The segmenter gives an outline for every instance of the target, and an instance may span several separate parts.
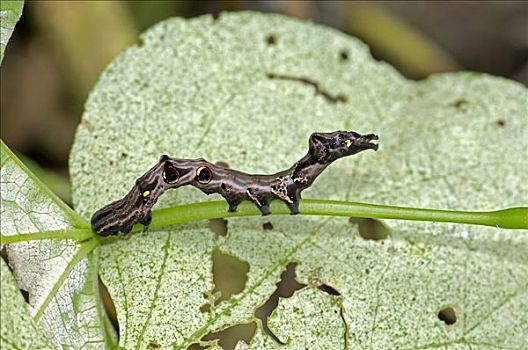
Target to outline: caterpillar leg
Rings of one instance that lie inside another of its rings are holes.
[[[300,213],[299,208],[299,201],[301,197],[301,194],[299,190],[295,190],[295,192],[290,196],[289,197],[290,201],[285,202],[290,210],[291,214],[292,215],[296,215]]]
[[[152,212],[149,210],[146,216],[141,220],[138,222],[140,223],[143,225],[144,225],[142,232],[143,233],[147,232],[149,228],[149,226],[152,220]]]
[[[143,227],[142,233],[144,233],[148,232],[149,226],[147,225]]]
[[[149,226],[152,220],[152,212],[149,210],[147,214],[138,222],[141,223],[141,224],[147,227]]]
[[[228,201],[228,206],[229,204],[228,211],[229,212],[236,212],[237,210],[237,208],[240,203],[240,201],[238,200],[230,200],[232,201]]]
[[[119,233],[119,229],[115,228],[113,229],[106,230],[96,233],[99,235],[103,237],[105,237],[113,235],[117,235]]]
[[[271,214],[268,203],[265,204],[259,206],[258,204],[257,206],[261,212],[263,217]]]
[[[131,232],[133,225],[128,225],[130,226],[126,226],[121,228],[121,233],[122,231],[125,235],[125,236],[129,234]]]
[[[246,193],[249,198],[257,207],[261,212],[263,216],[265,216],[271,214],[268,201],[262,196],[262,194],[251,188],[247,188]]]
[[[289,202],[285,202],[287,205],[290,211],[291,215],[296,215],[300,213],[299,208],[299,201],[297,200],[294,201],[290,203]]]
[[[297,189],[290,189],[291,194],[288,193],[288,189],[282,181],[285,179],[279,178],[281,181],[271,186],[271,191],[275,196],[286,204],[290,210],[291,214],[294,215],[299,214],[299,205],[300,191]]]

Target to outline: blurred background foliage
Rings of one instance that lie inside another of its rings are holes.
[[[5,58],[1,68],[1,137],[7,145],[24,158],[62,198],[71,203],[67,167],[68,156],[76,127],[80,120],[87,95],[105,66],[119,53],[137,41],[138,34],[159,21],[172,16],[192,17],[204,14],[218,14],[223,11],[249,10],[280,13],[317,22],[336,28],[359,38],[368,44],[375,58],[388,62],[410,79],[423,79],[432,73],[461,70],[480,71],[502,76],[528,84],[528,3],[523,1],[411,2],[389,1],[371,2],[325,1],[75,1],[27,1],[22,17],[7,48]]]

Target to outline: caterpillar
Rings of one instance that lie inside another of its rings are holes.
[[[272,200],[281,200],[286,204],[292,214],[299,214],[299,201],[303,190],[311,186],[314,181],[331,163],[340,158],[352,155],[368,149],[377,150],[379,146],[371,141],[378,140],[378,136],[373,134],[361,135],[353,131],[339,131],[327,133],[313,133],[309,138],[309,148],[307,154],[289,168],[271,175],[250,174],[213,164],[202,158],[194,159],[175,159],[163,154],[157,163],[137,180],[131,190],[124,197],[105,206],[94,213],[91,219],[92,230],[97,234],[103,236],[114,235],[121,231],[127,235],[134,224],[139,223],[147,227],[152,219],[151,209],[163,193],[168,189],[191,185],[199,189],[206,194],[219,193],[227,202],[229,212],[236,212],[238,206],[244,199],[254,203],[263,215],[271,214],[269,205]]]

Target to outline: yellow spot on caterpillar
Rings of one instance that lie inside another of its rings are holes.
[[[353,142],[352,141],[347,139],[346,141],[345,139],[345,143],[347,147],[350,147],[351,146]]]
[[[150,191],[146,190],[147,191],[144,191],[142,195],[144,196],[142,197],[146,197],[145,198],[149,196],[150,195]]]

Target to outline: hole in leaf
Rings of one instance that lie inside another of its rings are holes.
[[[274,227],[272,223],[270,222],[266,222],[265,224],[264,222],[262,226],[263,230],[273,230]]]
[[[207,341],[218,340],[217,344],[223,348],[221,349],[228,350],[234,350],[237,343],[242,340],[247,344],[249,344],[255,334],[257,327],[256,322],[251,322],[244,324],[239,324],[229,327],[217,332],[212,332],[202,337],[201,341]]]
[[[340,61],[343,62],[348,61],[349,57],[348,51],[344,49],[342,51],[341,49],[339,56],[340,54]]]
[[[285,270],[280,277],[280,281],[276,284],[277,288],[263,305],[257,308],[254,315],[261,320],[261,323],[264,330],[270,337],[280,344],[284,344],[269,328],[267,322],[269,316],[278,305],[279,298],[288,298],[292,296],[294,292],[303,288],[307,285],[299,283],[296,279],[295,269],[297,265],[296,263],[288,263]]]
[[[220,295],[214,304],[217,305],[222,301],[227,300],[232,296],[241,292],[245,287],[247,280],[247,274],[249,271],[249,264],[231,255],[229,255],[216,248],[212,252],[213,270],[213,279],[215,286],[212,292],[213,295],[219,291]]]
[[[506,126],[506,120],[505,120],[501,118],[500,118],[496,120],[495,124],[500,128],[502,128]]]
[[[121,154],[121,158],[127,158],[128,156],[128,154],[124,152],[122,153]]]
[[[218,219],[212,219],[208,220],[208,226],[210,230],[214,233],[215,237],[219,237],[220,236],[225,237],[227,234],[228,228],[227,230],[227,225],[228,221],[224,219],[220,218],[216,218]]]
[[[266,38],[266,43],[271,46],[271,45],[275,45],[277,43],[277,39],[275,35],[273,34],[269,34]]]
[[[109,293],[107,288],[104,284],[100,277],[98,277],[98,283],[100,298],[104,307],[106,313],[113,326],[116,331],[116,333],[119,337],[120,328],[118,322],[116,309],[113,301]]]
[[[203,313],[207,313],[211,312],[211,305],[207,303],[208,304],[205,304],[200,307],[200,311]]]
[[[368,218],[360,218],[352,217],[348,219],[350,223],[358,225],[358,230],[361,237],[367,240],[384,240],[390,236],[390,231],[383,222],[379,220]]]
[[[337,290],[330,286],[326,284],[322,284],[317,287],[317,288],[322,291],[328,294],[335,296],[339,296],[341,295]]]
[[[151,340],[148,345],[148,348],[151,349],[159,349],[161,346],[157,341],[153,340]]]
[[[456,323],[457,322],[457,318],[455,310],[453,307],[446,307],[441,309],[438,313],[438,318],[443,321],[447,326],[452,325]]]

